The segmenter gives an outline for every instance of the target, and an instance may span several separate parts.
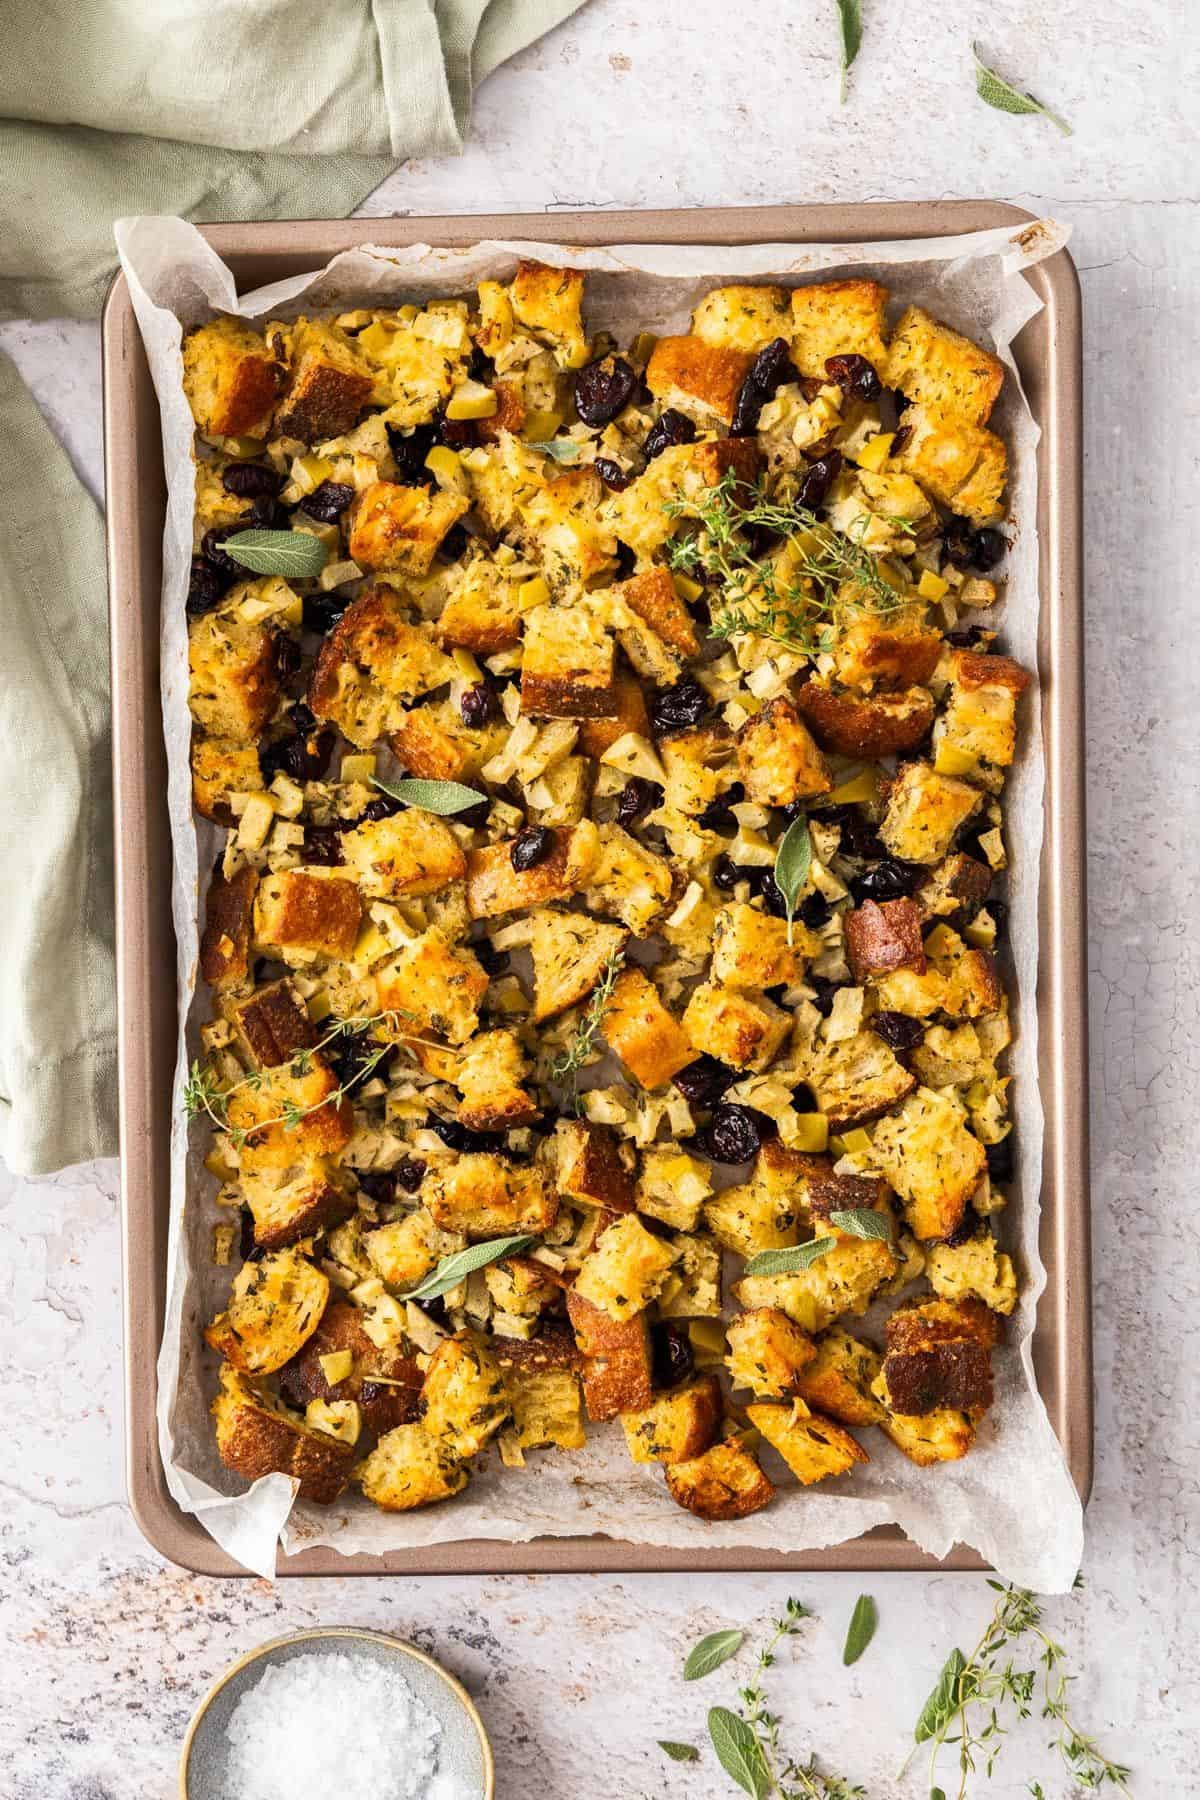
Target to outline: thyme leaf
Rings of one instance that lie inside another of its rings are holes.
[[[624,965],[624,950],[616,949],[609,956],[570,1046],[551,1065],[550,1073],[553,1079],[561,1082],[571,1078],[575,1108],[579,1110],[578,1070],[591,1058],[596,1039],[601,1029],[605,1012],[619,973]]]

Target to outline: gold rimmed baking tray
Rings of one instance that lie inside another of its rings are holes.
[[[170,1104],[176,1040],[175,948],[170,911],[171,864],[159,679],[159,620],[165,488],[156,400],[125,280],[116,278],[103,318],[105,451],[112,668],[128,1485],[131,1508],[146,1537],[164,1556],[201,1574],[245,1573],[169,1495],[157,1449],[155,1365],[164,1317],[169,1198]],[[1043,432],[1038,453],[1041,606],[1039,672],[1047,782],[1040,909],[1041,957],[1038,988],[1041,1093],[1046,1117],[1040,1250],[1048,1272],[1032,1344],[1039,1389],[1082,1498],[1091,1488],[1092,1445],[1082,658],[1081,329],[1078,281],[1064,250],[1024,273],[1044,305],[1013,346],[1026,395]],[[336,253],[366,243],[462,247],[488,237],[594,245],[919,240],[1025,222],[1032,216],[1004,203],[970,201],[645,212],[556,213],[218,225],[204,231],[243,291],[320,266]],[[325,1546],[278,1558],[280,1575],[818,1569],[971,1570],[985,1566],[977,1553],[961,1546],[939,1562],[920,1551],[894,1526],[831,1548],[797,1554],[753,1549],[677,1550],[598,1537],[540,1538],[527,1543],[475,1540],[348,1558]]]

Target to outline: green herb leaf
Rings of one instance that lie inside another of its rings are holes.
[[[726,1708],[714,1707],[708,1713],[708,1728],[713,1747],[722,1766],[741,1789],[755,1800],[765,1800],[771,1789],[771,1780],[760,1745],[751,1727],[739,1716]]]
[[[262,575],[276,575],[291,579],[316,577],[326,565],[327,554],[324,544],[312,533],[304,531],[248,529],[224,539],[221,551],[252,572]]]
[[[657,1740],[658,1746],[673,1761],[680,1763],[689,1763],[699,1761],[699,1751],[692,1745],[685,1743],[667,1740]]]
[[[965,1659],[961,1651],[955,1647],[946,1660],[936,1685],[925,1702],[914,1729],[914,1741],[919,1744],[934,1736],[955,1712],[958,1695],[958,1685],[966,1666]]]
[[[977,44],[972,44],[976,67],[976,92],[989,106],[1007,113],[1021,115],[1036,114],[1049,119],[1063,135],[1072,135],[1072,127],[1029,93],[1013,87],[982,61]]]
[[[584,446],[581,441],[568,437],[542,441],[531,441],[526,444],[526,448],[539,452],[558,462],[566,464],[575,462]]]
[[[930,1800],[946,1800],[946,1796],[944,1790],[939,1787],[934,1787],[931,1791],[930,1796]],[[1039,1791],[1035,1788],[1035,1793]]]
[[[487,798],[483,792],[453,781],[418,779],[402,779],[393,784],[388,784],[376,777],[372,784],[390,796],[406,804],[442,816],[453,816],[479,804]]]
[[[861,47],[862,31],[860,0],[834,0],[838,14],[841,39],[841,75],[840,102],[844,104],[847,93],[847,74]]]
[[[807,882],[812,862],[812,844],[807,818],[799,815],[790,825],[779,844],[774,867],[774,879],[781,892],[786,906],[788,943],[792,943],[794,915],[799,898]]]
[[[794,1247],[761,1252],[746,1263],[744,1273],[748,1276],[769,1276],[794,1273],[806,1269],[834,1248],[836,1241],[833,1237],[819,1237]]]
[[[694,1647],[687,1658],[684,1667],[684,1680],[691,1681],[702,1679],[714,1671],[737,1652],[744,1639],[744,1632],[738,1629],[726,1629],[709,1634]]]
[[[863,1593],[857,1599],[850,1621],[843,1653],[843,1665],[849,1667],[859,1659],[873,1638],[878,1622],[877,1609],[873,1597]]]
[[[536,1241],[534,1236],[526,1234],[505,1237],[477,1244],[441,1259],[436,1267],[420,1285],[403,1296],[407,1300],[436,1299],[456,1286],[474,1272],[508,1255],[519,1253]]]
[[[831,1211],[830,1221],[844,1232],[862,1239],[884,1241],[890,1241],[892,1234],[891,1224],[886,1216],[870,1208],[860,1208],[842,1211]]]

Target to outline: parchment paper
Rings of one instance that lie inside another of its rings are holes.
[[[1043,1119],[1037,1084],[1037,910],[1044,768],[1036,696],[1022,708],[1022,746],[1006,795],[1011,951],[1006,972],[1018,1032],[1010,1055],[1019,1171],[998,1229],[1022,1276],[1022,1296],[997,1362],[996,1402],[965,1461],[918,1470],[878,1432],[868,1434],[871,1463],[825,1488],[799,1489],[770,1455],[781,1492],[772,1507],[741,1522],[706,1524],[673,1505],[657,1470],[631,1463],[617,1428],[595,1428],[584,1452],[531,1452],[525,1470],[504,1470],[493,1451],[479,1461],[466,1493],[448,1504],[405,1515],[385,1515],[353,1494],[327,1510],[292,1501],[293,1483],[276,1473],[246,1491],[218,1462],[207,1405],[214,1389],[214,1359],[202,1344],[201,1327],[223,1302],[230,1273],[210,1266],[214,1181],[203,1169],[206,1133],[183,1122],[182,1082],[210,1003],[197,988],[198,918],[216,844],[210,828],[193,820],[190,789],[185,598],[192,537],[193,425],[182,387],[181,333],[220,310],[252,318],[466,293],[482,278],[509,279],[519,255],[589,270],[587,313],[590,329],[682,331],[701,293],[723,280],[774,279],[788,285],[820,273],[855,272],[888,282],[898,301],[920,303],[1001,354],[1011,370],[993,423],[1011,447],[1011,547],[1002,627],[1007,648],[1027,668],[1037,664],[1036,426],[1022,395],[1008,346],[1041,304],[1018,272],[1063,247],[1068,232],[1053,220],[948,239],[864,245],[580,248],[492,241],[461,251],[367,247],[339,255],[324,269],[239,297],[230,272],[191,225],[172,217],[120,220],[115,233],[160,400],[168,484],[162,628],[163,707],[174,857],[173,914],[178,947],[180,1033],[173,1122],[169,1294],[158,1372],[160,1448],[171,1493],[241,1563],[270,1579],[277,1546],[332,1545],[345,1553],[372,1552],[474,1537],[510,1539],[603,1532],[631,1541],[700,1550],[720,1544],[806,1550],[832,1545],[893,1521],[926,1551],[942,1556],[957,1540],[974,1546],[1005,1576],[1043,1592],[1065,1591],[1076,1573],[1082,1550],[1081,1505],[1034,1383],[1029,1337],[1046,1276],[1037,1251]]]

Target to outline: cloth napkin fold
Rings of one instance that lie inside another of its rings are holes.
[[[350,213],[401,159],[461,151],[475,83],[579,8],[580,0],[252,0],[42,0],[4,9],[0,90],[0,317],[85,316],[98,311],[115,264],[111,220],[138,213],[175,213],[195,219],[330,217]],[[6,358],[0,355],[0,938],[0,1156],[17,1173],[39,1174],[116,1149],[107,634],[103,540],[99,514]]]

